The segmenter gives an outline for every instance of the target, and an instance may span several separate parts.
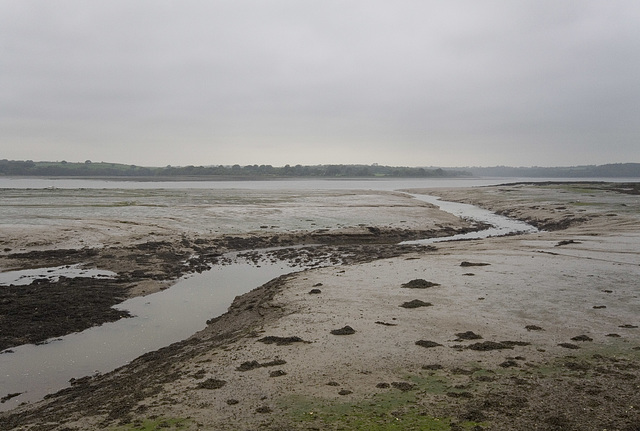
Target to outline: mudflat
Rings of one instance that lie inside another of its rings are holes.
[[[443,215],[430,206],[413,202],[400,208],[411,229],[399,228],[386,222],[318,232],[341,265],[327,265],[282,276],[236,299],[227,313],[209,321],[206,329],[181,342],[143,356],[114,372],[83,379],[41,402],[20,406],[0,415],[1,429],[65,430],[84,429],[181,429],[189,430],[316,429],[527,430],[637,430],[640,426],[640,201],[637,184],[553,183],[539,185],[523,184],[465,189],[411,190],[469,203],[530,222],[544,229],[539,233],[478,240],[439,243],[434,247],[408,247],[394,244],[399,236],[410,240],[431,229],[433,235],[474,227],[468,223]],[[111,254],[128,253],[140,278],[127,280],[126,294],[140,294],[140,284],[170,279],[159,269],[165,247],[191,254],[195,246],[204,247],[210,261],[194,262],[191,271],[212,263],[226,249],[254,248],[270,242],[274,236],[298,244],[308,240],[311,231],[292,233],[266,231],[261,235],[202,237],[202,241],[187,235],[169,233],[153,248],[141,239],[109,250]],[[5,254],[1,263],[14,262],[15,267],[54,246]],[[388,194],[377,202],[390,219],[401,195]],[[102,269],[110,269],[102,247],[95,248]],[[132,259],[145,249],[146,261]],[[387,197],[395,204],[382,205]]]

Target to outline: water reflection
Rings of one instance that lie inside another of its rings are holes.
[[[209,271],[184,278],[169,289],[143,297],[137,297],[119,304],[116,308],[129,311],[135,317],[123,319],[59,338],[42,345],[25,345],[13,348],[0,355],[0,396],[15,393],[23,394],[0,405],[0,410],[8,410],[25,401],[35,401],[47,394],[68,386],[71,379],[110,371],[146,353],[185,339],[205,327],[206,320],[224,313],[235,296],[243,294],[283,274],[293,272],[295,268],[283,262],[261,262],[259,266],[247,262],[239,261],[231,265],[215,267]]]

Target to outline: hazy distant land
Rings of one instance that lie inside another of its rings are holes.
[[[373,164],[338,165],[334,164],[324,165],[301,165],[277,167],[269,165],[231,165],[147,167],[115,163],[86,161],[81,163],[75,162],[18,161],[3,159],[0,163],[0,176],[95,177],[150,177],[154,178],[169,177],[240,178],[276,178],[280,177],[297,178],[311,177],[338,178],[368,177],[372,178],[469,177],[478,176],[501,177],[591,178],[596,177],[607,178],[640,177],[640,163],[622,163],[599,165],[560,167],[509,167],[505,166],[452,168],[426,167],[402,167]]]

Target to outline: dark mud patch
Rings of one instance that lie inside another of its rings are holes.
[[[433,341],[425,340],[420,340],[415,342],[415,345],[420,346],[426,348],[428,348],[439,347],[443,345],[441,344]]]
[[[272,361],[261,363],[255,360],[243,362],[240,366],[236,367],[236,370],[243,372],[253,370],[259,368],[277,366],[286,364],[286,361],[282,359],[277,359]]]
[[[519,366],[518,362],[512,359],[509,359],[499,364],[500,367],[504,368],[519,367]]]
[[[405,382],[392,382],[390,386],[403,392],[405,392],[410,391],[415,389],[416,385],[411,383]]]
[[[130,316],[128,312],[111,308],[126,299],[126,292],[118,280],[105,279],[71,278],[61,277],[56,283],[46,279],[39,279],[27,286],[7,286],[0,289],[0,350],[24,344],[42,342],[48,339],[83,330],[96,325]]]
[[[419,289],[424,289],[433,287],[438,286],[440,286],[440,284],[432,282],[422,279],[415,279],[401,285],[402,288]]]
[[[290,345],[296,343],[310,343],[297,336],[289,336],[285,337],[275,336],[267,336],[256,340],[265,344],[274,344],[278,346],[283,346]]]
[[[487,341],[476,343],[466,346],[467,350],[468,349],[476,351],[490,351],[494,350],[513,349],[513,345],[507,343],[501,342]]]
[[[210,378],[200,383],[195,387],[198,389],[207,389],[212,390],[219,389],[225,386],[227,383],[226,381],[213,378]]]
[[[432,370],[430,371],[440,370],[444,368],[443,365],[439,364],[426,364],[428,365],[423,365],[421,368],[424,370]]]
[[[460,265],[462,267],[472,267],[487,266],[491,265],[489,263],[471,262],[467,261],[463,261]]]
[[[576,241],[571,239],[572,240],[562,240],[558,242],[555,246],[557,247],[572,244],[581,244],[581,242],[580,241]]]
[[[397,326],[397,324],[385,322],[383,321],[376,321],[375,324],[377,324],[385,326]]]
[[[332,330],[329,332],[333,335],[351,335],[356,333],[356,331],[351,327],[347,325],[341,328]]]
[[[500,343],[511,347],[518,346],[528,346],[532,344],[530,342],[522,341],[517,341],[507,340],[505,341],[501,341]]]
[[[559,343],[558,346],[569,349],[574,350],[580,349],[580,346],[570,343]]]
[[[455,333],[456,337],[459,337],[454,341],[471,340],[475,340],[484,338],[481,335],[477,334],[472,331],[467,331],[465,332]]]
[[[537,325],[528,325],[524,327],[528,331],[543,331],[545,330],[541,327]]]
[[[114,279],[61,278],[56,282],[38,281],[29,286],[11,286],[0,290],[0,350],[24,344],[42,342],[50,338],[65,335],[128,316],[125,312],[115,310],[111,307],[134,295],[143,295],[145,291],[137,288],[139,283],[152,281],[158,284],[177,279],[185,275],[205,271],[216,265],[225,265],[233,262],[223,255],[229,251],[293,245],[311,242],[311,238],[304,234],[300,235],[231,236],[191,239],[183,236],[171,241],[150,241],[139,244],[101,248],[43,250],[10,254],[0,257],[1,262],[14,269],[26,269],[72,265],[82,262],[87,268],[97,268],[114,271],[119,275]],[[240,253],[240,258],[259,264],[263,259],[284,260],[295,266],[305,267],[362,263],[384,258],[397,257],[408,253],[436,250],[433,246],[400,245],[387,242],[368,244],[347,244],[338,237],[333,243],[328,235],[326,245],[320,246]],[[449,233],[433,231],[430,235],[441,236]],[[421,236],[421,233],[404,233],[408,236]],[[377,239],[386,238],[383,232]]]
[[[410,309],[433,306],[433,304],[432,303],[421,301],[423,300],[414,299],[414,300],[406,302],[400,305],[400,307]]]

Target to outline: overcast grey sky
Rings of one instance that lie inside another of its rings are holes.
[[[107,161],[152,166],[172,165],[373,163],[414,166],[555,166],[640,161],[640,2],[623,0],[440,1],[368,0],[191,0],[171,1],[93,0],[0,0],[0,159]]]

